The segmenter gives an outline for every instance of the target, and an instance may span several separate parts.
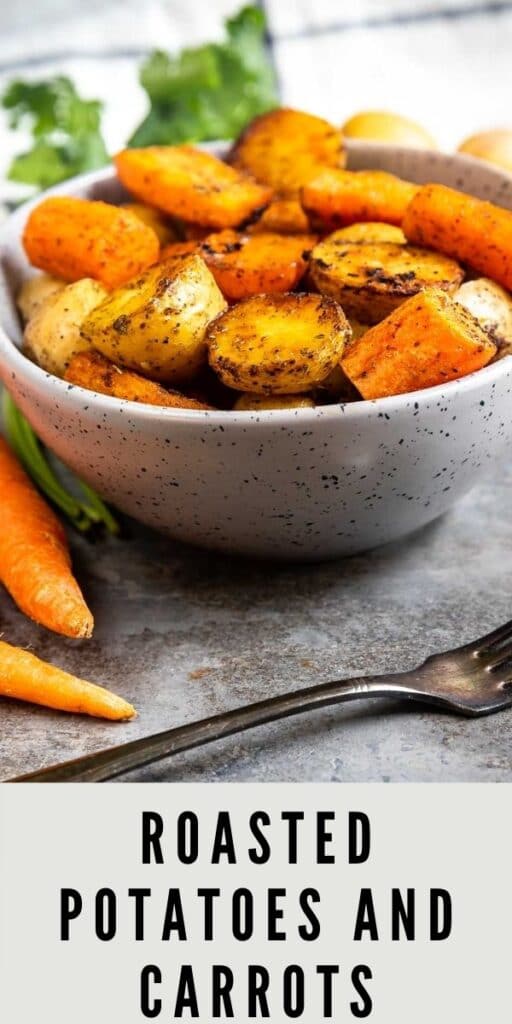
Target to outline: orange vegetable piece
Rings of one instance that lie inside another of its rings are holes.
[[[188,145],[156,146],[141,149],[130,149],[120,152],[114,159],[120,180],[127,189],[141,200],[171,215],[199,225],[214,228],[235,227],[255,215],[268,205],[272,194],[270,189],[257,183],[212,155]]]
[[[241,234],[231,230],[209,235],[200,246],[199,252],[209,268],[223,294],[230,300],[238,300],[261,293],[292,291],[306,272],[309,253],[315,242],[314,235],[283,236],[269,233],[251,234]]]
[[[124,283],[158,260],[160,249],[159,241],[155,232],[130,210],[103,202],[62,196],[46,198],[33,209],[27,221],[23,235],[23,242],[28,258],[33,265],[51,275],[73,282],[85,277],[92,277],[111,289]]]
[[[350,171],[339,169],[327,169],[305,185],[302,191],[302,203],[306,211],[311,217],[314,225],[319,224],[331,229],[357,222],[385,221],[389,224],[400,225],[408,205],[418,190],[418,186],[383,171],[372,170]]]
[[[180,242],[172,242],[162,248],[160,255],[160,262],[168,262],[173,266],[185,257],[198,252],[198,241],[182,241]]]
[[[0,640],[0,695],[7,697],[25,701],[68,712],[82,713],[111,720],[125,720],[133,718],[136,713],[133,706],[120,697],[98,685],[85,681],[41,660],[27,650],[14,647]]]
[[[385,319],[352,342],[341,361],[341,367],[365,400],[415,391],[441,384],[464,376],[485,366],[496,354],[496,346],[471,314],[439,289],[427,289],[406,301]]]
[[[2,495],[2,527],[0,531],[0,579],[20,609],[33,620],[49,629],[69,637],[82,638],[91,637],[93,629],[93,619],[71,570],[71,560],[64,530],[59,520],[34,487],[5,441],[0,438],[0,491]]]
[[[120,368],[98,352],[92,350],[79,353],[73,357],[65,374],[65,380],[93,391],[121,399],[170,408],[184,408],[200,410],[211,409],[212,406],[181,394],[176,391],[170,391],[158,384],[145,378],[134,372]]]
[[[310,232],[310,222],[298,199],[275,198],[264,211],[260,219],[248,228],[251,233],[264,232],[272,232],[287,235],[302,234]]]
[[[407,239],[455,257],[506,288],[512,291],[512,212],[442,185],[428,183],[419,190],[407,209],[402,226]]]
[[[344,158],[342,131],[327,121],[309,113],[289,108],[279,108],[263,114],[253,119],[236,142],[230,155],[231,163],[254,176],[257,180],[270,186],[278,194],[289,198],[298,197],[300,188],[324,167],[343,166]]]

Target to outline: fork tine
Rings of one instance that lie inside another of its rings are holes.
[[[496,645],[489,649],[486,649],[482,652],[480,652],[480,656],[484,656],[487,662],[487,667],[493,668],[512,658],[512,644],[510,640]]]
[[[473,648],[474,652],[479,654],[484,653],[493,649],[498,645],[512,638],[512,620],[509,620],[508,622],[470,644],[467,646]]]

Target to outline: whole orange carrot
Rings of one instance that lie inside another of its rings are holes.
[[[29,652],[0,641],[0,695],[34,703],[62,711],[81,713],[112,720],[125,720],[134,717],[135,713],[133,706],[121,698],[100,686],[85,681],[39,659]]]
[[[55,515],[36,490],[6,443],[0,437],[0,500],[1,518],[0,541],[0,579],[20,609],[33,620],[58,633],[75,638],[91,637],[94,621],[71,570],[71,560],[64,529]]]

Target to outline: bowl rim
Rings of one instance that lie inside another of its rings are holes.
[[[228,425],[295,424],[299,422],[309,424],[318,420],[327,421],[341,417],[353,419],[372,411],[385,417],[411,406],[428,405],[431,401],[447,400],[461,391],[470,393],[493,383],[512,372],[512,353],[472,373],[448,382],[420,390],[375,399],[333,403],[305,408],[234,410],[199,410],[161,407],[105,395],[68,382],[46,371],[26,357],[0,323],[0,354],[4,363],[4,384],[9,390],[9,378],[26,379],[31,386],[45,390],[74,405],[83,412],[85,403],[111,413],[126,411],[140,420],[159,421],[173,423]],[[116,177],[114,166],[110,164],[103,168],[71,178],[25,201],[0,224],[0,246],[12,227],[23,222],[31,209],[49,195],[69,194],[73,186],[85,187],[114,181]],[[420,153],[478,167],[482,162],[466,154],[446,154],[439,151],[421,150],[361,140],[350,140],[348,149],[359,155],[366,153],[389,155],[391,150],[398,155],[413,156]],[[486,163],[486,172],[495,172],[496,183],[512,182],[512,175]],[[210,144],[204,147],[217,152],[220,144]]]

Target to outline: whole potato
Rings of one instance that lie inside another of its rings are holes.
[[[193,254],[178,261],[162,262],[113,292],[95,309],[82,325],[82,337],[89,346],[95,348],[112,361],[160,382],[179,383],[191,380],[207,360],[205,334],[207,326],[217,315],[225,310],[227,304],[206,264],[198,255]]]
[[[417,123],[399,114],[385,111],[364,111],[354,115],[345,122],[342,129],[343,135],[347,137],[373,140],[408,147],[427,149],[433,149],[437,148],[436,142],[427,130]]]
[[[24,340],[27,354],[45,370],[58,376],[63,376],[71,360],[76,354],[89,348],[89,344],[81,335],[80,331],[82,323],[91,312],[108,294],[105,288],[98,282],[88,277],[66,286],[53,293],[39,308],[29,321],[25,329]]]
[[[512,171],[512,130],[492,130],[475,134],[464,141],[458,146],[458,151],[475,157]]]
[[[26,323],[32,318],[51,296],[60,291],[66,286],[66,282],[62,280],[43,273],[39,273],[24,282],[17,296],[16,301],[24,322]]]

